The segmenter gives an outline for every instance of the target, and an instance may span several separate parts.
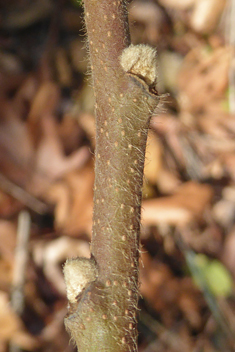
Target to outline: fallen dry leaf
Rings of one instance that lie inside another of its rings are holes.
[[[58,135],[57,126],[56,122],[53,116],[45,115],[41,119],[41,123],[43,131],[43,134],[37,149],[36,154],[35,166],[31,181],[31,184],[28,185],[28,189],[35,195],[42,195],[48,188],[51,183],[59,179],[72,170],[80,169],[90,157],[89,149],[85,146],[73,152],[71,155],[67,156],[64,154],[63,147]]]
[[[4,189],[4,188],[1,175],[0,173],[0,188],[3,188],[1,189],[0,190],[0,217],[4,218],[8,218],[19,212],[22,208],[22,204],[14,198],[2,190]]]
[[[82,128],[76,119],[73,117],[68,113],[66,114],[65,114],[63,119],[60,124],[58,124],[57,128],[59,137],[62,143],[64,151],[67,156],[78,149],[79,148],[84,145],[85,134]]]
[[[148,200],[143,201],[142,217],[142,221],[144,225],[155,225],[163,223],[176,226],[180,226],[188,224],[192,221],[197,219],[198,221],[202,218],[204,210],[209,204],[211,200],[213,195],[213,191],[210,185],[200,184],[191,181],[181,185],[173,195],[166,197],[162,197],[154,199]]]
[[[27,77],[26,78],[20,86],[15,95],[13,98],[13,102],[12,103],[14,107],[15,111],[21,119],[25,120],[28,116],[29,110],[31,106],[33,100],[38,89],[39,84],[38,79],[34,76],[36,75],[31,75]]]
[[[72,73],[72,69],[70,65],[68,60],[67,51],[62,48],[60,48],[57,50],[55,63],[56,65],[58,76],[59,81],[63,88],[64,87],[71,87],[72,83],[73,74]]]
[[[235,208],[235,203],[233,199],[233,201],[225,199],[222,198],[222,199],[215,204],[214,205],[212,209],[213,216],[217,223],[226,228],[230,228],[232,225],[234,220]]]
[[[55,183],[51,186],[46,195],[46,198],[48,202],[55,204],[55,227],[59,230],[71,235],[76,236],[79,234],[84,234],[91,235],[93,205],[93,188],[94,178],[93,163],[89,162],[85,167],[78,171],[71,172],[65,176],[64,181]]]
[[[29,121],[36,121],[42,116],[46,115],[50,115],[54,113],[59,101],[60,97],[60,90],[57,84],[53,83],[55,82],[45,81],[47,82],[42,83],[35,95],[30,108],[29,115],[28,117]]]
[[[16,243],[16,227],[12,222],[5,220],[1,219],[0,222],[0,248],[1,258],[5,258],[8,261],[12,262],[14,258],[14,250]]]
[[[158,189],[159,189],[161,193],[166,194],[171,194],[177,188],[178,188],[181,183],[181,182],[174,174],[174,173],[164,167],[162,167],[162,168],[159,172],[157,182]]]
[[[205,47],[201,46],[191,50],[185,58],[179,73],[178,84],[178,88],[180,92],[179,102],[183,111],[199,111],[204,110],[214,101],[220,99],[222,102],[228,83],[228,72],[232,51],[230,47],[220,47],[212,52],[208,52]]]
[[[3,99],[1,101],[0,126],[0,152],[1,168],[1,172],[8,176],[8,178],[15,182],[19,185],[23,186],[27,183],[29,174],[33,161],[34,154],[34,150],[32,142],[29,131],[27,129],[27,124],[20,120],[10,101]]]
[[[40,130],[44,127],[41,126],[41,119],[45,117],[45,116],[49,116],[54,115],[60,99],[60,91],[59,86],[55,83],[50,81],[46,81],[40,85],[33,99],[31,104],[30,109],[28,116],[28,127],[32,135],[33,140],[36,147],[39,141],[40,143],[41,135],[42,131]]]

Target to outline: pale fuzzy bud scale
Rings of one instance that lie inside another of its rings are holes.
[[[63,273],[64,273],[67,295],[67,297],[71,304],[77,302],[77,297],[83,290],[85,288],[92,282],[96,280],[97,274],[97,268],[95,262],[91,259],[85,258],[77,258],[69,259],[68,258],[63,268]]]
[[[122,67],[125,72],[130,73],[137,76],[142,78],[148,85],[155,85],[157,80],[157,54],[155,49],[148,45],[143,44],[135,45],[131,44],[130,46],[123,50],[123,52],[120,58],[120,62]]]

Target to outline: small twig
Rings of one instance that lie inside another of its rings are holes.
[[[2,174],[0,172],[0,188],[5,192],[25,205],[37,213],[42,214],[47,212],[49,207],[47,205],[30,194],[22,188],[9,180]]]
[[[12,306],[15,312],[20,315],[22,314],[24,307],[24,291],[25,275],[26,267],[28,259],[28,244],[30,232],[30,226],[31,222],[29,213],[26,211],[22,211],[19,215],[18,222],[17,237],[17,241],[15,251],[15,259],[13,271],[11,302]]]
[[[188,351],[189,347],[177,334],[172,331],[168,330],[161,324],[150,316],[148,313],[141,311],[140,316],[140,321],[142,321],[150,330],[151,331],[157,335],[158,339],[151,344],[151,345],[146,348],[145,352],[149,351],[155,351],[156,349],[156,345],[159,341],[159,340],[174,351],[181,352]],[[154,349],[151,348],[153,347]]]
[[[183,153],[184,151],[184,156],[186,171],[189,177],[193,180],[198,181],[202,178],[203,170],[203,164],[198,154],[197,154],[189,140],[182,135],[179,139],[179,141],[182,147]],[[196,136],[192,136],[193,139]]]
[[[29,213],[26,211],[21,211],[18,218],[17,241],[15,251],[15,259],[14,263],[12,284],[11,299],[11,304],[13,309],[19,316],[22,315],[24,308],[24,291],[25,277],[26,267],[28,259],[28,244],[30,232],[30,228],[31,222]],[[10,342],[9,347],[9,352],[20,352],[21,348],[16,344],[14,342]]]

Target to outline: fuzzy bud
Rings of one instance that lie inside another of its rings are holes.
[[[93,259],[78,257],[79,258],[67,259],[67,260],[63,268],[63,272],[64,274],[67,293],[67,297],[70,303],[77,303],[77,296],[92,282],[96,280],[98,272],[95,262]]]
[[[123,52],[120,58],[120,62],[122,67],[125,72],[135,75],[143,79],[149,86],[156,85],[157,77],[157,54],[155,49],[148,45],[141,44],[139,45],[135,45],[131,44],[130,46],[123,50]]]

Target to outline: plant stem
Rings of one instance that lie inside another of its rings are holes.
[[[120,57],[126,47],[130,44],[127,12],[124,1],[98,0],[85,0],[84,4],[94,90],[96,101],[96,142],[93,229],[91,245],[92,258],[96,262],[98,269],[98,278],[87,287],[81,295],[81,299],[66,320],[66,325],[76,342],[79,352],[101,352],[110,351],[114,352],[137,351],[137,321],[138,289],[139,285],[138,276],[140,221],[144,159],[148,127],[150,118],[158,102],[158,96],[152,93],[150,88],[143,79],[136,75],[125,73],[120,64]]]

